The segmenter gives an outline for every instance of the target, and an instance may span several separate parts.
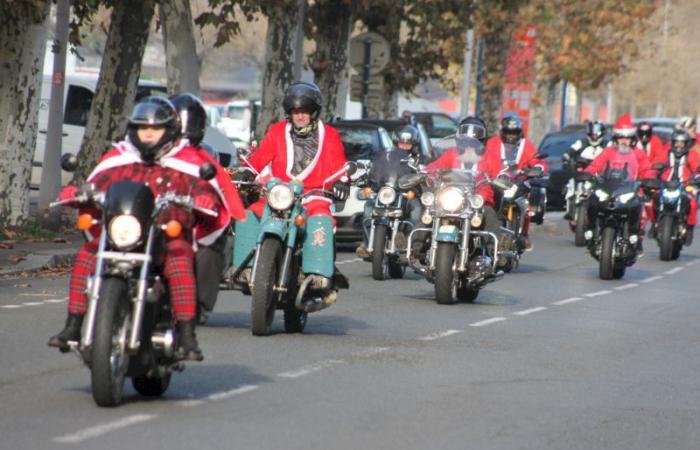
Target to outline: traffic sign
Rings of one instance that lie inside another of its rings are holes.
[[[390,56],[390,47],[388,41],[380,35],[374,32],[366,32],[353,37],[350,42],[350,46],[349,61],[351,66],[361,73],[365,63],[365,44],[369,43],[370,54],[369,71],[371,75],[378,74],[386,67],[389,62]]]

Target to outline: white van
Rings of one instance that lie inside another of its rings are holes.
[[[64,88],[64,110],[62,148],[62,154],[69,153],[77,154],[81,145],[92,101],[97,87],[98,73],[94,72],[68,72],[66,76]],[[41,181],[41,173],[44,156],[52,83],[51,74],[45,73],[43,77],[39,111],[39,125],[30,185],[32,189],[38,189]],[[224,136],[221,132],[212,127],[207,127],[204,142],[208,143],[214,147],[219,155],[219,160],[226,166],[236,162],[236,150]],[[140,80],[138,84],[136,95],[136,101],[148,96],[155,95],[167,96],[167,89],[165,85],[154,81]],[[62,185],[67,184],[73,175],[62,171]]]

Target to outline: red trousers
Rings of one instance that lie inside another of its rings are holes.
[[[194,274],[194,252],[191,245],[182,238],[168,241],[165,249],[163,273],[169,288],[172,310],[176,321],[189,321],[195,317],[196,309],[196,280]],[[68,313],[84,315],[87,309],[87,298],[86,291],[88,278],[94,271],[96,260],[96,253],[100,239],[94,239],[83,246],[77,253],[75,264],[70,277]]]

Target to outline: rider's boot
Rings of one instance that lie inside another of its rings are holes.
[[[194,321],[177,322],[177,329],[178,349],[177,351],[178,359],[199,361],[203,360],[203,355],[196,338]]]
[[[66,352],[70,350],[69,341],[80,341],[81,337],[81,331],[84,315],[80,314],[68,314],[68,315],[64,329],[57,334],[51,337],[48,342],[48,346],[59,348],[62,352]]]
[[[694,227],[693,225],[687,225],[686,230],[684,237],[684,242],[685,246],[689,246],[691,245],[693,241],[693,237]]]

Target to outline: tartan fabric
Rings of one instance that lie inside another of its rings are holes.
[[[194,274],[194,253],[191,246],[182,239],[170,240],[166,245],[165,254],[165,264],[163,270],[163,275],[167,281],[170,294],[172,310],[176,321],[181,322],[192,320],[195,316],[196,310],[196,280]]]
[[[98,245],[98,239],[85,243],[77,253],[69,284],[69,291],[68,312],[71,314],[76,314],[85,315],[87,308],[87,296],[86,292],[87,284],[87,279],[93,272],[96,261],[96,253]]]

